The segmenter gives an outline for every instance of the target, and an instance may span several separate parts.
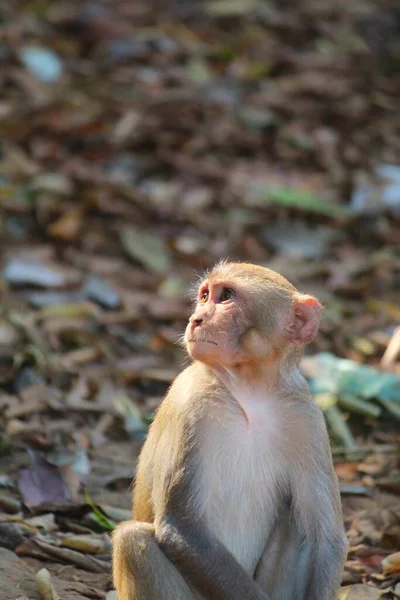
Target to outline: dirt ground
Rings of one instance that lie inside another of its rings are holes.
[[[0,8],[0,244],[1,254],[0,373],[0,574],[0,600],[39,600],[50,583],[62,600],[104,598],[112,589],[110,570],[110,530],[129,515],[132,474],[146,428],[170,383],[186,363],[177,343],[184,329],[190,305],[188,290],[202,272],[224,257],[255,262],[279,271],[304,292],[315,294],[325,306],[319,338],[308,347],[303,367],[318,402],[324,404],[328,375],[317,362],[325,355],[351,360],[355,371],[351,394],[330,391],[326,413],[341,490],[350,551],[343,575],[342,600],[400,598],[400,375],[398,326],[400,321],[400,12],[396,2],[380,0],[284,0],[152,1],[126,0],[80,1],[2,0]],[[371,390],[381,376],[392,375],[374,394]]]

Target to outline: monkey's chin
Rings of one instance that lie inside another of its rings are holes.
[[[191,339],[187,341],[187,349],[189,354],[193,359],[207,362],[207,359],[215,359],[215,355],[219,353],[218,350],[218,346],[215,342],[202,340],[197,340]]]
[[[228,348],[219,346],[216,342],[209,341],[189,340],[187,343],[187,351],[192,359],[211,366],[218,366],[216,365],[227,367],[231,366],[232,362],[232,357]]]

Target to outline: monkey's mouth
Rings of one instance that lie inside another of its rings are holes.
[[[201,343],[210,344],[218,346],[219,345],[215,342],[209,340],[195,339],[194,340],[193,338],[188,340],[190,344],[191,343]]]

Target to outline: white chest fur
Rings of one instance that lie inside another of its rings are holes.
[[[214,407],[207,415],[207,430],[202,451],[204,463],[213,467],[203,474],[205,497],[201,500],[206,521],[211,530],[224,544],[249,573],[253,573],[271,531],[275,522],[279,494],[283,493],[282,486],[284,466],[285,433],[277,399],[241,390],[229,404],[222,407]]]

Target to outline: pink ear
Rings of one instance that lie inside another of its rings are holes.
[[[288,330],[291,340],[291,342],[297,345],[306,344],[312,341],[315,337],[319,327],[321,316],[321,312],[322,308],[320,304],[314,297],[301,294],[296,297],[294,304],[292,318]]]

